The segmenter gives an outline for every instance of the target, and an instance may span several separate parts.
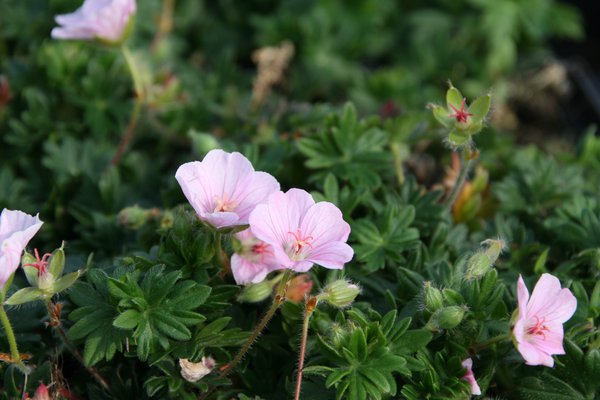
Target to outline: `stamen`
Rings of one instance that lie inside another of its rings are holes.
[[[549,331],[549,328],[544,325],[545,319],[545,318],[540,319],[536,316],[534,316],[535,320],[536,320],[535,325],[530,327],[527,331],[527,334],[532,335],[534,335],[543,336],[544,341],[546,338],[545,331]]]
[[[228,199],[228,196],[225,192],[221,198],[220,199],[217,195],[215,198],[216,205],[213,212],[230,212],[234,210],[237,206],[237,202]]]
[[[312,244],[310,243],[313,239],[313,237],[309,235],[304,237],[299,229],[298,229],[296,233],[292,232],[287,232],[294,237],[294,242],[291,248],[295,256],[299,255],[303,250],[306,246],[312,249]]]

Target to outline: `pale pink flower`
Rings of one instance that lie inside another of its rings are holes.
[[[255,171],[249,160],[239,153],[229,153],[216,149],[209,152],[201,162],[191,162],[181,165],[176,173],[176,177],[186,197],[201,219],[218,228],[230,227],[248,224],[248,218],[251,212],[257,205],[265,201],[271,193],[279,191],[279,184],[274,177],[267,173]]]
[[[136,12],[136,0],[85,0],[83,5],[73,13],[55,16],[55,20],[60,26],[53,29],[50,35],[56,39],[81,39],[86,40],[97,39],[109,42],[120,42],[123,38],[126,29],[129,23],[131,18]]]
[[[343,220],[341,211],[333,204],[328,202],[322,202],[316,203],[310,194],[300,189],[291,189],[285,193],[277,192],[270,195],[266,204],[258,205],[251,214],[249,219],[251,231],[256,237],[272,246],[276,258],[280,267],[288,268],[298,272],[305,272],[311,268],[314,263],[330,269],[341,269],[345,263],[351,260],[353,255],[353,250],[346,242],[350,232],[350,225]]]
[[[554,366],[553,354],[565,354],[563,347],[563,323],[570,319],[577,307],[577,301],[569,289],[561,289],[560,281],[555,277],[549,274],[543,274],[537,283],[530,298],[529,293],[520,275],[517,286],[518,302],[517,318],[512,331],[516,346],[528,365],[544,365],[550,367]]]
[[[0,289],[4,286],[7,281],[19,266],[22,254],[27,244],[38,231],[41,227],[43,223],[37,215],[34,217],[21,211],[4,209],[0,215]]]
[[[462,363],[463,368],[467,370],[466,374],[464,375],[462,379],[468,382],[471,386],[471,395],[481,395],[481,390],[475,378],[474,374],[472,370],[473,363],[471,358],[466,358]]]
[[[264,280],[268,273],[277,269],[277,261],[274,257],[272,247],[268,244],[256,238],[249,229],[245,230],[235,234],[235,238],[239,241],[240,247],[231,257],[231,268],[236,284],[258,283]]]

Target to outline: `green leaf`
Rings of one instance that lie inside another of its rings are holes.
[[[537,259],[534,265],[534,270],[535,274],[540,275],[546,272],[548,272],[545,266],[548,255],[550,248],[546,248],[542,253]]]
[[[142,318],[141,314],[137,310],[129,309],[121,314],[114,320],[113,325],[118,328],[125,329],[134,329],[140,322]]]

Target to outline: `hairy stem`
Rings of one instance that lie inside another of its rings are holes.
[[[128,124],[115,153],[111,161],[111,165],[114,166],[118,165],[128,146],[132,140],[135,134],[135,131],[145,97],[144,87],[139,69],[138,69],[133,56],[127,46],[125,44],[120,48],[125,59],[133,81],[135,94],[135,100],[134,105]]]
[[[56,310],[56,306],[51,300],[46,304],[50,319],[50,326],[53,327],[60,337],[66,347],[71,353],[92,376],[109,394],[111,391],[110,387],[106,381],[94,367],[87,367],[81,354],[74,344],[70,340],[67,336],[61,322],[59,313]]]
[[[11,361],[13,363],[26,375],[29,373],[29,368],[22,362],[20,354],[18,350],[17,344],[13,330],[9,319],[4,308],[3,303],[0,307],[0,320],[6,333],[6,336],[9,344]]]
[[[224,236],[220,233],[216,233],[215,240],[216,254],[220,265],[222,269],[220,274],[221,278],[223,278],[231,273],[231,268],[229,259],[223,247],[223,240]]]
[[[293,270],[286,269],[280,282],[272,303],[270,307],[254,329],[251,335],[240,349],[234,358],[219,374],[219,378],[225,378],[231,373],[240,362],[270,321],[278,309],[284,302],[288,284],[293,274]],[[215,390],[215,386],[208,391],[202,394],[199,398],[200,400],[205,399]]]
[[[473,163],[473,159],[468,156],[469,150],[463,150],[461,160],[461,167],[459,175],[453,188],[446,202],[447,210],[451,210],[463,187],[471,167]]]
[[[306,350],[306,345],[307,341],[309,324],[310,318],[316,307],[317,301],[318,301],[316,297],[311,297],[306,300],[305,307],[305,312],[304,316],[301,340],[299,354],[297,375],[296,380],[295,395],[294,399],[299,400],[300,398],[301,387],[303,375],[303,369]]]

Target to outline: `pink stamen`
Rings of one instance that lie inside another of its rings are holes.
[[[468,119],[468,117],[473,115],[465,110],[466,98],[463,98],[462,102],[461,103],[460,109],[455,108],[452,104],[449,104],[449,106],[454,112],[454,114],[450,114],[447,116],[451,117],[456,118],[457,121],[461,123],[466,123]]]
[[[537,316],[534,316],[534,317],[536,321],[535,325],[531,327],[527,330],[527,334],[532,335],[544,336],[543,337],[545,341],[545,338],[546,340],[545,331],[549,331],[549,328],[544,325],[543,325],[545,321],[545,317],[540,320]]]
[[[302,235],[301,231],[298,229],[296,233],[292,232],[288,232],[288,234],[291,234],[294,238],[294,243],[292,247],[293,252],[296,254],[300,253],[303,249],[304,247],[308,247],[312,249],[312,244],[309,242],[313,240],[313,237],[309,235],[304,237]]]
[[[36,262],[32,263],[24,264],[23,267],[28,266],[35,267],[38,271],[38,277],[46,273],[47,271],[48,258],[52,256],[52,254],[50,253],[45,253],[40,260],[38,249],[37,248],[33,250],[36,258]]]

